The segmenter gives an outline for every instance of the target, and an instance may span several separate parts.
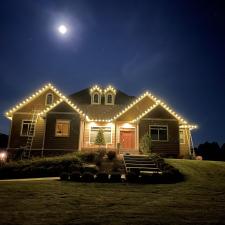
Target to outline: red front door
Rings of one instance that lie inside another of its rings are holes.
[[[134,149],[135,147],[135,132],[133,131],[120,131],[120,138],[121,148],[126,149]]]

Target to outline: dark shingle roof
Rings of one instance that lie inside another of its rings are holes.
[[[134,96],[130,96],[119,90],[118,89],[116,95],[115,100],[115,104],[113,105],[105,105],[104,102],[104,95],[102,98],[102,104],[98,105],[92,105],[91,102],[91,97],[89,92],[89,88],[80,91],[72,94],[68,97],[74,104],[78,105],[79,108],[92,119],[108,119],[113,117],[117,115],[121,110],[125,108],[125,106],[131,103],[135,98]]]

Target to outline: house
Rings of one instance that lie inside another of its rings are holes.
[[[95,139],[99,129],[103,129],[106,142],[106,148],[116,150],[120,153],[125,153],[138,154],[140,141],[144,134],[149,133],[151,137],[152,152],[158,153],[164,156],[185,157],[191,154],[192,143],[191,130],[197,127],[189,123],[175,112],[165,103],[148,92],[144,93],[139,97],[130,96],[123,92],[114,88],[110,85],[104,88],[97,85],[80,91],[66,97],[56,88],[52,84],[48,84],[17,105],[6,113],[7,118],[11,119],[11,128],[8,146],[8,151],[13,154],[22,148],[29,149],[29,152],[34,155],[55,155],[75,151],[92,150],[96,150]]]

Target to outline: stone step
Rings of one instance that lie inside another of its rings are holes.
[[[126,163],[126,167],[136,167],[140,166],[149,167],[154,167],[152,168],[156,167],[156,164],[142,164],[134,163],[136,164],[132,163]]]

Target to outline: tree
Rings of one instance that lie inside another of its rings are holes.
[[[104,134],[103,129],[99,129],[99,130],[96,137],[95,142],[96,145],[99,145],[99,148],[101,145],[105,145],[106,144]]]
[[[147,133],[141,138],[140,145],[140,151],[143,153],[149,154],[151,151],[151,136]]]
[[[207,142],[203,143],[205,144],[201,144],[199,145],[197,150],[196,151],[196,155],[200,155],[204,158],[202,159],[209,160],[221,160],[221,151],[219,146],[218,143],[214,142],[211,143]]]

